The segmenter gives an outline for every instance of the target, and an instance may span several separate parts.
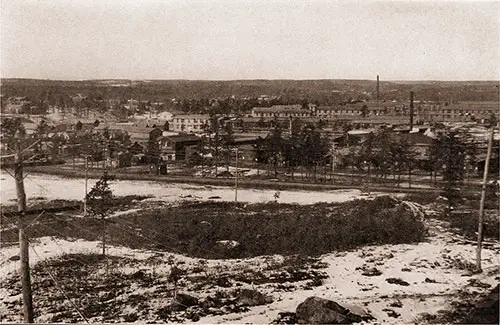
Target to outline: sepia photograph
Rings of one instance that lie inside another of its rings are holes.
[[[113,323],[266,324],[499,324],[500,240],[500,0],[268,0],[0,0],[0,324],[40,323],[103,324]]]

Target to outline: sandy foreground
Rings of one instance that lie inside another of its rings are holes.
[[[204,317],[198,323],[268,323],[277,317],[279,312],[293,312],[299,303],[311,296],[318,296],[345,303],[361,306],[376,318],[376,323],[406,324],[415,322],[422,313],[434,314],[443,309],[448,309],[452,301],[459,299],[459,292],[479,293],[488,291],[487,285],[495,286],[498,281],[500,243],[489,243],[483,252],[483,274],[471,274],[463,265],[474,262],[475,254],[475,247],[445,230],[442,224],[432,220],[428,220],[430,235],[427,241],[417,244],[369,246],[351,251],[326,254],[320,260],[328,265],[324,270],[328,277],[321,286],[307,289],[299,289],[288,292],[280,290],[269,284],[248,286],[273,297],[274,302],[267,305],[251,307],[247,312]],[[32,254],[30,263],[34,265],[40,261],[70,253],[100,253],[99,243],[80,240],[67,240],[44,237],[34,241],[32,245],[37,254]],[[265,265],[280,260],[280,255],[234,260],[207,260],[206,265],[208,273],[222,270],[229,272],[243,270],[260,270]],[[136,264],[132,268],[128,265],[121,271],[127,273],[146,267],[146,260],[159,252],[147,250],[137,250],[114,246],[109,249],[109,255],[134,258]],[[16,276],[19,263],[8,259],[17,254],[17,246],[1,248],[0,281]],[[7,289],[3,286],[0,290],[0,313],[7,316],[8,312],[5,303],[19,299],[21,295],[7,296]],[[169,253],[169,262],[173,259],[187,267],[197,265],[200,260]],[[170,271],[170,264],[166,262],[156,266],[154,272],[159,276],[165,276]],[[376,276],[362,276],[362,269],[376,267],[383,274]],[[410,285],[389,284],[385,280],[389,278],[400,278]],[[198,297],[208,294],[208,290],[188,293]],[[38,321],[49,320],[49,315],[41,311],[42,316]],[[15,320],[15,316],[11,315],[7,319]],[[478,280],[482,285],[477,287]],[[391,311],[399,315],[395,317]],[[393,307],[395,302],[399,307]]]
[[[489,290],[499,282],[500,242],[489,242],[483,250],[483,274],[472,274],[466,267],[475,262],[475,247],[473,242],[466,241],[461,237],[451,233],[443,222],[427,218],[426,223],[429,229],[429,236],[425,242],[414,244],[368,246],[350,251],[330,253],[322,256],[320,261],[327,265],[323,270],[328,276],[321,286],[304,289],[296,285],[294,291],[279,290],[271,284],[246,285],[271,296],[274,302],[266,305],[251,307],[249,311],[201,318],[198,323],[268,323],[275,319],[280,312],[294,312],[298,304],[311,296],[317,296],[362,307],[376,318],[376,323],[401,324],[414,323],[422,313],[436,314],[440,310],[449,309],[452,302],[460,298],[459,294],[465,292],[478,294]],[[217,196],[222,200],[234,200],[234,190],[228,187],[210,187],[135,181],[118,181],[113,184],[114,195],[150,195],[157,199],[172,201],[198,199],[202,200]],[[64,179],[54,176],[30,175],[26,179],[27,198],[39,196],[48,199],[81,199],[84,192],[83,179]],[[100,253],[99,242],[44,237],[34,240],[31,244],[36,254],[31,254],[29,263],[33,266],[41,261],[71,253]],[[20,295],[10,295],[5,283],[17,275],[20,263],[11,258],[19,253],[15,245],[0,248],[0,313],[2,320],[21,321],[20,316],[14,314],[5,305],[20,299]],[[278,202],[289,203],[310,204],[318,202],[341,202],[361,197],[361,193],[357,190],[323,192],[281,191]],[[284,259],[277,255],[235,260],[206,260],[207,273],[223,271],[236,273],[245,270],[261,270],[263,266]],[[122,272],[129,273],[138,269],[148,269],[147,259],[165,252],[146,250],[135,250],[125,247],[111,246],[108,251],[110,255],[134,259],[134,266],[123,266]],[[165,277],[169,273],[172,258],[186,267],[199,265],[199,260],[176,254],[168,254],[169,259],[157,265],[153,271],[156,276]],[[239,200],[249,202],[260,202],[273,201],[275,191],[244,189],[238,191]],[[15,199],[15,189],[13,179],[8,175],[2,174],[0,179],[1,201],[4,204]],[[374,276],[363,275],[363,270],[375,268],[382,274]],[[387,278],[399,278],[409,285],[387,283]],[[37,321],[50,321],[50,313],[40,310],[41,317]],[[186,291],[200,298],[212,292],[207,291]],[[90,188],[96,180],[91,180]],[[131,305],[127,310],[134,310]],[[96,322],[100,319],[89,319]]]

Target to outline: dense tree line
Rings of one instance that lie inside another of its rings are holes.
[[[107,99],[126,100],[132,98],[142,101],[164,102],[167,109],[175,105],[187,112],[197,112],[211,106],[210,100],[219,99],[221,112],[228,109],[223,106],[230,105],[233,112],[242,112],[251,107],[261,105],[256,100],[262,95],[268,95],[270,99],[265,105],[299,103],[305,100],[323,105],[331,105],[354,99],[375,100],[376,81],[367,80],[253,80],[219,81],[161,80],[154,80],[146,82],[125,80],[103,80],[67,81],[20,79],[2,79],[2,93],[4,100],[12,96],[26,96],[36,105],[42,103],[50,106],[71,107],[75,105],[71,98],[81,93],[88,98],[88,106],[97,105],[99,109]],[[419,100],[436,101],[498,101],[497,82],[381,82],[380,99],[397,100],[408,100],[410,90],[416,91]],[[173,97],[179,100],[172,103]]]

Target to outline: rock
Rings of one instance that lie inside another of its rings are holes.
[[[279,312],[277,317],[272,322],[271,320],[271,324],[297,324],[296,313],[290,312]]]
[[[356,314],[349,309],[348,309],[333,301],[318,297],[313,296],[308,298],[303,302],[297,306],[296,313],[297,323],[306,324],[347,324],[370,320],[374,319],[371,315],[367,314],[361,307],[357,307]],[[351,306],[349,307],[353,309],[355,307]]]
[[[184,293],[177,293],[170,305],[172,311],[181,311],[187,309],[188,307],[198,305],[198,298],[192,296]]]
[[[437,281],[429,278],[425,278],[424,282],[429,283],[437,283]]]
[[[272,297],[266,295],[259,292],[255,290],[249,289],[244,289],[240,290],[237,296],[238,296],[236,301],[238,305],[243,306],[255,306],[262,305],[273,302],[273,301]]]
[[[136,271],[136,272],[130,275],[131,279],[136,280],[142,280],[146,277],[146,273],[142,270],[138,270],[140,271]]]
[[[227,288],[232,286],[232,284],[228,278],[226,277],[220,277],[215,280],[215,284],[221,287],[225,287]]]
[[[382,311],[385,311],[389,317],[397,318],[401,316],[400,314],[391,309],[390,309],[384,308],[386,309],[382,309]]]
[[[491,285],[487,283],[481,282],[480,280],[474,279],[469,279],[468,282],[469,282],[468,285],[474,287],[482,288],[486,288],[486,289],[491,287]]]
[[[216,245],[217,247],[229,250],[234,249],[239,246],[240,246],[240,243],[238,241],[232,240],[220,240],[216,242]]]
[[[387,278],[386,281],[387,282],[391,284],[396,284],[404,286],[408,286],[411,285],[407,282],[399,278]]]
[[[10,257],[9,260],[10,261],[18,261],[20,260],[20,256],[18,255],[14,255]]]
[[[197,313],[192,313],[190,316],[191,321],[196,322],[198,322],[200,319],[200,315]]]
[[[398,308],[402,308],[403,306],[402,302],[399,300],[397,300],[393,302],[388,306]]]
[[[364,270],[362,274],[364,276],[378,276],[382,274],[382,272],[376,268],[371,268]]]

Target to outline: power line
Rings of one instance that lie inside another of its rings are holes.
[[[56,286],[63,294],[73,307],[74,309],[86,323],[89,323],[89,321],[83,314],[76,305],[69,297],[62,287],[59,283],[54,276],[51,271],[46,268],[45,270],[49,275]],[[40,259],[38,260],[42,260],[41,256],[37,253],[33,246],[30,247],[35,254]]]

